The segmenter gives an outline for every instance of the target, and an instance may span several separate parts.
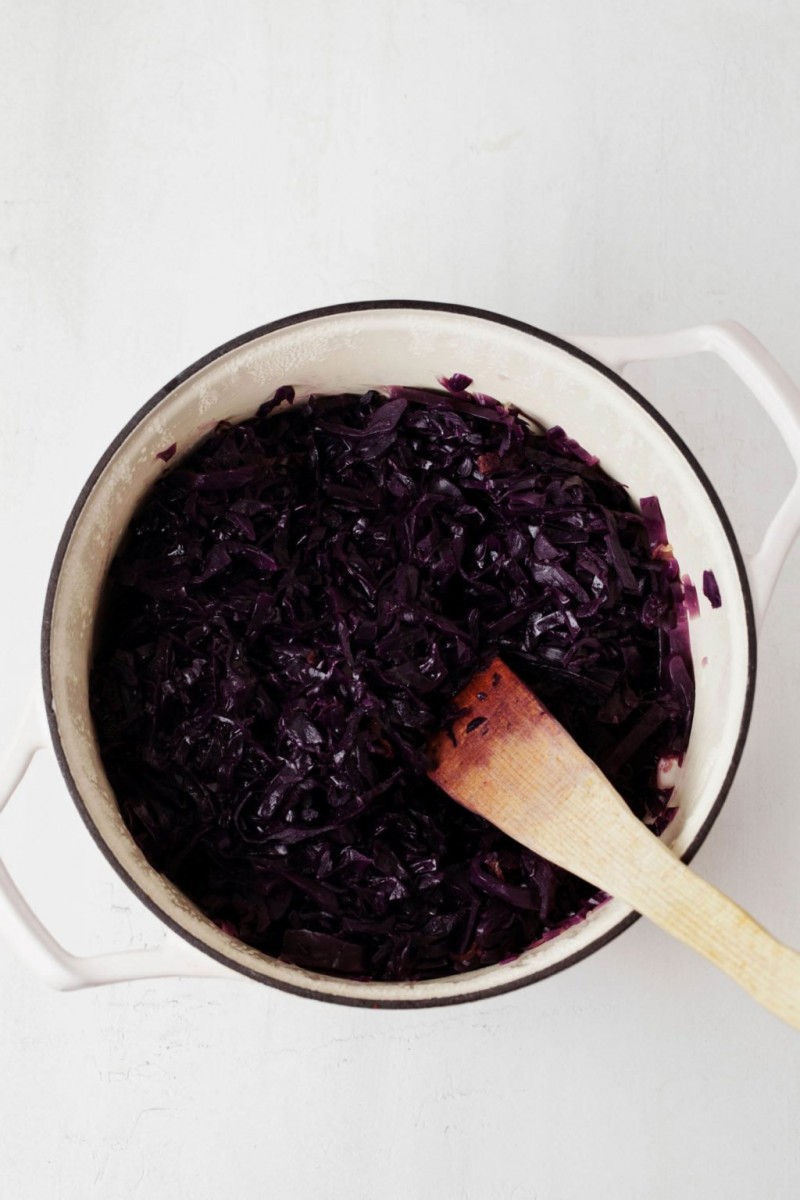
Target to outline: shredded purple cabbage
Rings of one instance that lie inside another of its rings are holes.
[[[704,594],[714,609],[721,607],[722,601],[719,587],[715,576],[713,570],[704,570],[702,588]]]
[[[685,752],[691,723],[694,687],[681,580],[656,499],[644,499],[638,514],[624,489],[558,427],[545,432],[489,397],[467,392],[469,377],[455,374],[440,393],[410,388],[316,397],[293,409],[291,388],[282,388],[253,418],[235,426],[223,422],[202,445],[165,472],[136,516],[111,569],[90,694],[101,751],[125,821],[149,860],[229,933],[272,955],[324,972],[373,979],[429,978],[477,968],[508,958],[571,922],[603,898],[593,888],[515,843],[441,793],[426,777],[426,742],[447,718],[452,698],[490,654],[501,654],[612,779],[637,815],[659,832],[669,822],[668,791],[657,786],[658,761]]]

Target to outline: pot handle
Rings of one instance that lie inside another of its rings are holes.
[[[161,944],[153,947],[82,957],[71,954],[53,936],[29,905],[0,857],[0,928],[6,940],[33,972],[54,989],[68,991],[128,980],[178,976],[232,977],[234,973],[171,935]],[[47,745],[46,727],[41,707],[41,693],[37,687],[32,689],[22,711],[18,727],[0,771],[0,813],[21,783],[37,753]]]
[[[718,354],[746,385],[777,427],[795,464],[797,475],[787,496],[770,523],[758,550],[747,563],[759,625],[763,618],[782,566],[800,528],[800,390],[756,337],[736,321],[727,320],[663,334],[630,336],[589,336],[567,337],[569,341],[618,372],[631,362],[680,357],[702,352]]]

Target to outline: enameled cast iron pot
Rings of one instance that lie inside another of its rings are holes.
[[[73,799],[92,835],[128,886],[173,931],[154,949],[79,959],[65,951],[41,924],[0,862],[0,921],[27,959],[54,987],[75,988],[129,978],[177,974],[246,976],[299,994],[338,1002],[397,1007],[444,1004],[500,993],[545,977],[598,949],[632,923],[636,916],[624,903],[611,899],[580,923],[508,962],[461,975],[415,983],[354,982],[324,976],[266,956],[225,934],[147,862],[125,828],[99,757],[88,706],[88,672],[98,601],[109,563],[137,504],[165,468],[157,453],[176,442],[182,456],[220,419],[244,420],[281,384],[292,383],[298,393],[353,391],[384,385],[435,386],[437,376],[458,371],[472,376],[478,388],[566,430],[594,453],[612,476],[628,484],[634,500],[655,492],[661,502],[681,569],[700,581],[704,568],[714,570],[724,602],[691,624],[697,691],[693,732],[676,792],[680,811],[665,835],[677,853],[688,860],[702,842],[720,809],[742,753],[753,700],[756,658],[755,629],[800,522],[800,480],[796,481],[753,561],[745,564],[725,511],[699,464],[668,424],[617,372],[629,361],[715,351],[739,374],[774,420],[800,470],[800,397],[789,379],[753,337],[734,323],[705,326],[659,337],[563,339],[491,313],[457,306],[410,302],[371,302],[312,311],[269,324],[224,345],[187,369],[144,406],[101,457],[69,517],[53,567],[45,608],[42,647],[43,686],[25,719],[0,786],[0,806],[11,795],[35,752],[47,740],[40,714],[43,698],[50,738]]]

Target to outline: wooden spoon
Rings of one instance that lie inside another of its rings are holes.
[[[800,955],[776,940],[743,910],[683,864],[630,810],[600,771],[531,692],[501,660],[495,658],[455,699],[461,714],[452,724],[452,730],[439,733],[430,745],[436,765],[429,776],[458,802],[480,815],[524,845],[628,904],[714,963],[769,1010],[800,1029]]]

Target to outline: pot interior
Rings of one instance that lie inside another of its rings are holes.
[[[300,399],[314,391],[358,391],[395,384],[431,387],[440,375],[463,371],[474,379],[476,388],[515,405],[547,425],[560,424],[600,459],[606,472],[628,486],[634,501],[652,493],[659,497],[680,568],[699,584],[704,569],[714,570],[724,603],[713,611],[701,595],[701,618],[690,623],[696,682],[696,710],[690,744],[673,798],[680,808],[664,837],[684,856],[699,844],[731,779],[741,748],[752,689],[753,652],[743,572],[722,511],[674,436],[622,382],[550,336],[485,315],[448,309],[368,306],[312,314],[249,334],[188,372],[147,405],[104,457],[75,508],[62,541],[48,604],[45,685],[50,694],[53,735],[69,784],[88,824],[123,877],[169,924],[224,962],[279,986],[342,1001],[381,1004],[444,1003],[501,990],[548,974],[606,941],[632,913],[617,899],[596,908],[585,920],[508,962],[462,975],[415,983],[366,983],[331,978],[270,958],[226,935],[147,862],[125,827],[97,751],[88,704],[88,672],[99,599],[109,563],[138,503],[165,468],[157,453],[177,443],[176,463],[222,418],[236,422],[249,416],[282,384],[292,383]]]

